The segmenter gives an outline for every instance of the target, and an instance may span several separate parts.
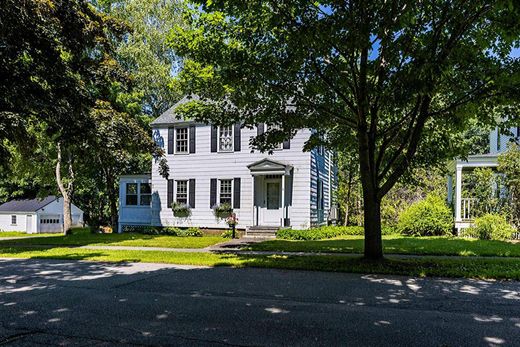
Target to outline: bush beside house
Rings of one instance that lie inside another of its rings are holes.
[[[423,236],[436,236],[451,235],[453,228],[453,220],[452,213],[442,197],[435,195],[429,195],[424,199],[413,204],[407,209],[401,213],[397,227],[398,231],[406,235]]]
[[[516,231],[507,221],[504,216],[497,214],[486,214],[481,217],[476,218],[473,226],[463,230],[461,236],[477,238],[483,240],[511,240]]]

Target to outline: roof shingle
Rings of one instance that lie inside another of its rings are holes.
[[[12,200],[1,205],[0,206],[0,212],[34,212],[38,210],[52,202],[58,198],[55,196],[49,196],[42,199],[24,199]]]

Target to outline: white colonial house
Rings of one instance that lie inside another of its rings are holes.
[[[12,200],[0,205],[0,232],[7,231],[16,231],[30,233],[50,233],[63,231],[63,199],[55,196],[49,196],[42,199],[26,199]],[[83,226],[83,211],[73,204],[71,205],[72,214],[72,222],[73,226]]]
[[[448,203],[454,203],[455,227],[459,233],[461,229],[470,227],[474,219],[472,208],[477,200],[473,197],[469,196],[463,196],[463,187],[464,175],[476,168],[483,167],[496,168],[498,165],[498,156],[502,153],[507,150],[507,146],[510,141],[516,138],[520,138],[520,126],[509,130],[509,134],[501,134],[497,128],[489,134],[489,153],[469,156],[465,159],[454,160],[449,166],[451,173],[448,177]]]
[[[217,205],[227,203],[231,205],[238,218],[238,228],[247,230],[250,235],[275,230],[281,227],[302,229],[325,224],[337,214],[333,206],[333,192],[337,184],[337,173],[333,153],[321,147],[308,152],[303,151],[304,145],[311,135],[311,130],[300,130],[290,141],[286,141],[270,154],[251,150],[250,139],[265,131],[267,125],[260,125],[252,129],[244,128],[239,125],[220,127],[179,119],[174,112],[175,106],[152,122],[153,139],[165,150],[170,173],[168,180],[159,175],[158,162],[152,161],[152,174],[123,176],[120,180],[119,230],[124,231],[126,226],[139,225],[220,228],[226,227],[226,223],[214,216],[213,209]],[[190,205],[192,216],[185,218],[174,216],[171,207],[173,202]]]

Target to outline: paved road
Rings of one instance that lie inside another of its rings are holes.
[[[427,346],[520,346],[520,282],[490,282],[454,279],[421,279],[397,276],[384,276],[256,269],[207,268],[150,264],[113,264],[71,261],[43,260],[0,260],[0,344],[17,346],[58,345],[108,346],[117,344],[130,345],[238,345],[243,346],[272,345]]]

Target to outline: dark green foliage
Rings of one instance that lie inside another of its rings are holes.
[[[213,212],[214,216],[218,219],[225,219],[229,217],[232,214],[233,210],[230,204],[226,203],[222,203],[224,204],[219,204],[213,207]]]
[[[507,221],[504,216],[497,214],[486,214],[475,219],[474,224],[471,228],[464,229],[461,236],[477,238],[483,240],[497,240],[502,241],[511,239],[516,231]]]
[[[188,205],[184,204],[180,204],[176,202],[175,201],[172,205],[172,211],[174,216],[180,218],[186,218],[190,216],[191,216],[191,209]]]
[[[436,236],[451,235],[453,227],[453,220],[452,213],[446,204],[443,198],[436,195],[430,195],[425,199],[417,202],[413,204],[401,213],[397,227],[400,232],[407,235],[422,236]]]
[[[299,230],[291,229],[282,229],[277,232],[276,236],[278,239],[293,240],[319,240],[332,238],[342,236],[353,235],[357,235],[361,236],[364,235],[364,228],[360,226],[325,226],[323,227]],[[383,227],[382,233],[385,235],[390,235],[396,233],[395,229],[390,227]]]

